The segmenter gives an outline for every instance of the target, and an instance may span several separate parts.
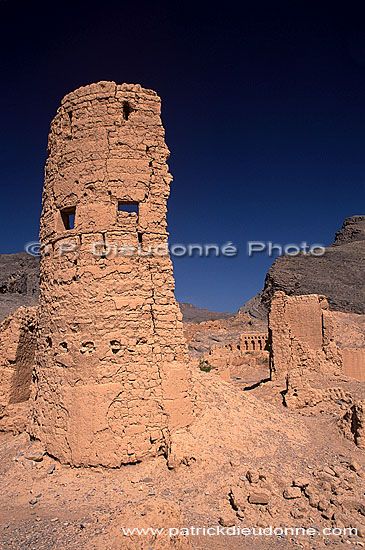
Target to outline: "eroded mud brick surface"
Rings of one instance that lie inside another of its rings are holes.
[[[138,85],[117,85],[113,82],[100,82],[76,90],[64,98],[51,125],[45,174],[40,240],[45,251],[41,261],[39,335],[36,359],[37,391],[34,410],[33,434],[45,444],[48,452],[63,462],[75,465],[102,465],[112,467],[141,460],[145,457],[168,452],[170,434],[189,423],[191,415],[188,372],[180,311],[174,296],[174,283],[171,259],[165,254],[119,253],[120,247],[140,247],[144,251],[167,244],[166,213],[171,178],[167,164],[169,154],[160,117],[161,102],[157,94]]]

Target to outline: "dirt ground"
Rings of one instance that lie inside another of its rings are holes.
[[[316,413],[285,409],[279,400],[270,403],[262,389],[243,391],[242,384],[224,382],[216,374],[196,372],[194,378],[196,417],[188,431],[176,435],[172,441],[168,468],[167,459],[161,456],[146,462],[113,470],[97,468],[71,468],[40,452],[36,442],[31,442],[26,434],[0,434],[0,477],[1,481],[0,530],[1,548],[19,550],[64,550],[124,548],[123,521],[128,527],[131,510],[144,514],[144,507],[158,498],[180,509],[180,525],[186,528],[219,526],[256,527],[313,527],[320,533],[315,536],[246,535],[188,536],[190,547],[198,550],[273,549],[359,548],[364,546],[364,455],[350,439],[345,438],[339,426],[339,420],[343,414],[341,407]],[[338,535],[321,536],[322,528],[357,527],[358,536]],[[268,503],[251,503],[257,495],[267,497]],[[298,477],[307,479],[299,489]],[[296,494],[295,498],[286,498],[290,491]],[[149,524],[146,515],[146,528],[155,526]],[[144,545],[140,548],[158,548]]]

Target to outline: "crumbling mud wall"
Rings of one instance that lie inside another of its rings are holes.
[[[239,349],[242,351],[260,352],[268,349],[268,337],[267,332],[263,333],[248,333],[240,335],[240,342]]]
[[[281,292],[276,292],[272,300],[269,317],[269,335],[271,378],[281,391],[285,405],[292,408],[317,407],[322,408],[331,403],[341,410],[347,410],[339,424],[344,433],[359,446],[363,445],[364,422],[363,417],[363,388],[360,383],[353,381],[349,392],[346,377],[352,377],[360,382],[364,379],[363,366],[364,347],[362,347],[361,334],[362,319],[354,320],[353,315],[329,311],[327,301],[323,295],[288,296]],[[354,339],[358,341],[360,347],[356,349],[346,347],[349,341],[353,346]]]
[[[343,430],[346,437],[351,440],[353,439],[356,445],[360,448],[365,450],[365,404],[364,399],[359,399],[352,405],[341,420],[339,424]]]
[[[276,378],[284,377],[293,369],[303,366],[314,369],[330,367],[337,368],[344,374],[360,381],[365,381],[365,355],[364,316],[330,311],[325,296],[318,295],[288,296],[281,292],[276,292],[271,302],[269,317],[269,341],[272,376]]]
[[[337,349],[341,356],[342,371],[345,375],[355,379],[361,382],[365,382],[365,316],[340,312],[323,311],[323,340],[325,349],[332,345],[332,349]]]
[[[267,333],[246,333],[244,334],[240,334],[239,338],[231,342],[221,345],[217,344],[213,345],[209,351],[203,354],[203,361],[207,361],[211,365],[218,368],[224,367],[228,368],[238,366],[248,362],[254,364],[253,356],[265,357],[268,353],[268,340]]]
[[[360,381],[365,382],[365,349],[342,349],[343,363],[343,371],[346,375],[356,379]]]
[[[51,125],[44,185],[40,237],[43,252],[41,263],[39,331],[36,368],[38,380],[32,433],[44,443],[47,451],[64,463],[114,467],[139,461],[146,457],[168,452],[171,433],[189,424],[191,417],[190,383],[180,309],[175,301],[172,265],[166,250],[167,241],[166,214],[171,178],[167,164],[169,154],[160,117],[161,102],[157,94],[138,85],[117,85],[113,82],[101,82],[78,89],[64,98]]]
[[[17,311],[4,320],[0,326],[0,431],[6,431],[17,433],[25,430],[29,420],[30,400],[32,393],[32,389],[36,343],[36,307],[20,307]]]
[[[313,362],[314,367],[320,358],[317,352],[321,353],[323,348],[322,311],[328,309],[328,303],[324,296],[316,295],[288,296],[283,292],[275,292],[270,305],[269,320],[269,339],[271,358],[271,370],[273,378],[285,377],[291,370],[300,366],[304,360],[306,364]]]

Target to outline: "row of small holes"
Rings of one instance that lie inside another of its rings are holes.
[[[81,344],[80,353],[84,354],[87,353],[89,354],[95,351],[95,346],[94,342],[90,341],[86,341]],[[116,340],[112,340],[110,343],[111,350],[114,354],[118,353],[121,349],[121,345],[120,341]],[[59,346],[63,351],[67,352],[69,351],[67,342],[60,342]],[[50,337],[46,337],[46,341],[49,347],[52,347],[52,341]]]

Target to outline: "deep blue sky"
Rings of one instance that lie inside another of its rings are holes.
[[[1,88],[1,213],[2,225],[0,253],[21,252],[26,242],[37,239],[48,127],[63,96],[77,87],[99,80],[139,83],[158,92],[163,101],[163,121],[171,157],[169,163],[173,177],[168,218],[171,243],[224,243],[232,240],[241,250],[236,258],[174,259],[177,299],[215,310],[234,311],[262,288],[264,277],[273,260],[265,255],[247,258],[246,247],[247,240],[330,244],[344,218],[363,211],[364,154],[365,56],[364,21],[360,2],[335,3],[307,2],[174,3],[97,2],[23,2],[0,0]]]

